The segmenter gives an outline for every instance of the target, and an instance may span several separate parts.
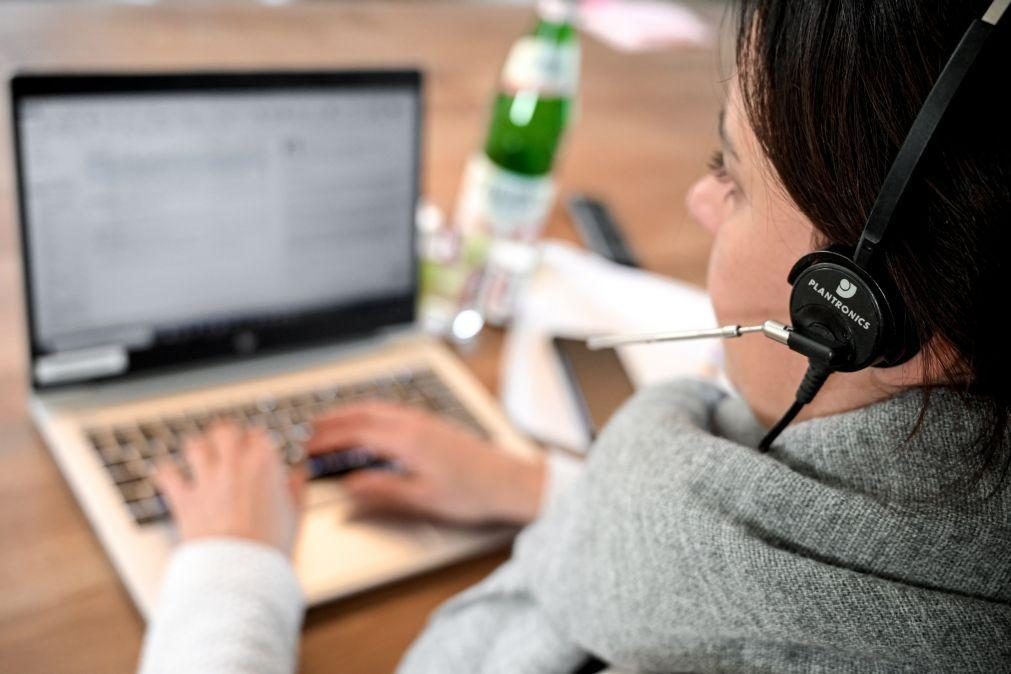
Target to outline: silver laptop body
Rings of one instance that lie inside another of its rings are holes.
[[[31,379],[30,410],[54,458],[143,616],[150,614],[175,533],[146,477],[157,456],[176,451],[179,440],[217,416],[233,416],[241,422],[268,419],[282,448],[297,449],[313,414],[334,405],[376,396],[427,407],[475,428],[518,454],[534,451],[509,425],[488,393],[442,343],[414,329],[417,277],[413,222],[419,187],[421,76],[414,70],[368,72],[20,75],[11,84]],[[427,522],[353,518],[338,479],[312,481],[294,564],[311,606],[499,546],[512,532],[501,527],[459,528]]]

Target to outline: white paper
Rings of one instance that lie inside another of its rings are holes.
[[[546,241],[542,246],[542,264],[523,294],[504,348],[501,397],[508,416],[518,427],[543,442],[573,449],[585,449],[589,443],[550,341],[553,336],[586,337],[600,334],[631,333],[714,327],[716,321],[707,295],[701,288],[676,280],[614,264],[594,254],[562,242]],[[719,341],[701,340],[662,344],[619,347],[618,353],[636,388],[683,376],[709,377],[730,388],[722,372],[722,345]]]
[[[667,48],[682,44],[705,46],[712,42],[714,31],[696,13],[681,5],[657,0],[587,0],[580,6],[580,26],[583,31],[596,37],[617,50],[629,52],[646,51]]]

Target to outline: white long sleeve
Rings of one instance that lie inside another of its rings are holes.
[[[304,600],[289,561],[276,549],[247,540],[216,538],[189,542],[175,551],[166,572],[158,604],[149,624],[138,674],[290,674],[296,667],[299,632],[304,611]],[[548,471],[542,499],[541,512],[548,510],[582,471],[584,461],[560,451],[551,451],[548,456]]]
[[[159,602],[148,628],[140,663],[140,674],[290,674],[296,667],[300,628],[304,611],[304,600],[290,563],[278,550],[252,541],[217,538],[194,541],[183,545],[174,552],[163,581]]]

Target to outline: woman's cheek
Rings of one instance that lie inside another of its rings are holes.
[[[748,261],[738,249],[732,230],[733,222],[723,227],[714,240],[709,259],[707,275],[707,284],[716,317],[721,324],[744,322],[748,306],[752,305]]]
[[[713,243],[708,260],[706,283],[708,293],[718,322],[722,324],[725,316],[723,308],[724,286],[724,282],[721,276],[720,252],[719,247],[719,241],[717,238]]]

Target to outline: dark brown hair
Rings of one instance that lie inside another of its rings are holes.
[[[750,124],[786,192],[812,222],[820,238],[814,244],[855,246],[883,180],[919,109],[970,22],[981,17],[991,0],[873,0],[740,0],[736,55],[741,95]],[[1008,338],[996,327],[1009,306],[1006,258],[1011,224],[1011,115],[1002,99],[1008,94],[1009,31],[1002,28],[965,84],[919,168],[913,188],[904,201],[884,243],[880,272],[892,278],[906,304],[913,324],[921,334],[935,336],[924,346],[924,381],[961,391],[967,413],[983,418],[982,430],[965,457],[975,483],[988,476],[1003,484],[1011,457],[1008,442],[1009,415]],[[926,394],[920,422],[926,413],[932,386],[924,386]]]

